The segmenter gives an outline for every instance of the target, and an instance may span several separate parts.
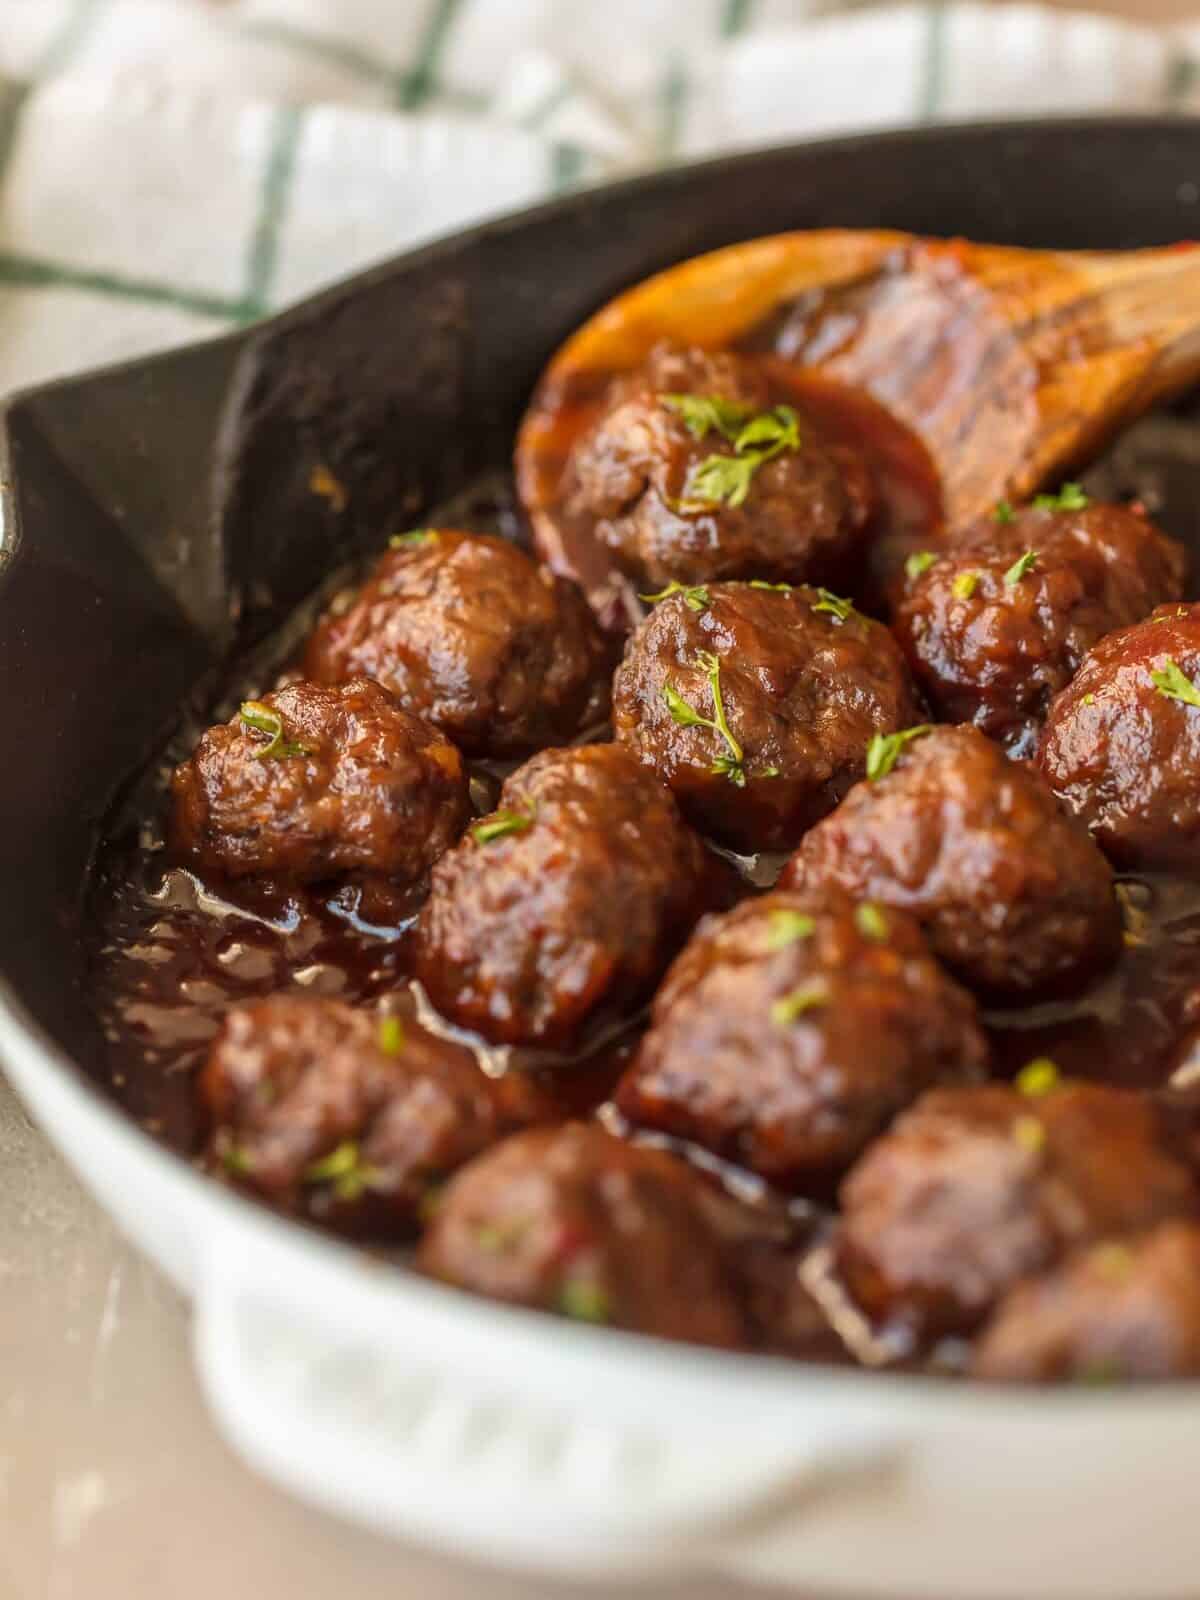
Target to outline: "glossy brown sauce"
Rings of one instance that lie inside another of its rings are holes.
[[[150,1133],[184,1155],[196,1157],[205,1135],[194,1096],[194,1076],[227,1008],[240,1001],[290,989],[368,1004],[408,984],[408,924],[419,907],[419,894],[385,906],[362,904],[352,892],[206,882],[167,862],[162,841],[166,775],[194,744],[200,726],[184,726],[114,819],[92,884],[89,943],[92,998],[103,1029],[106,1051],[98,1070],[115,1099]],[[1173,1090],[1200,1107],[1200,884],[1158,876],[1121,880],[1127,944],[1116,967],[1079,995],[1021,1010],[990,1012],[986,1019],[999,1071],[1015,1071],[1034,1056],[1050,1055],[1067,1074],[1124,1085]],[[779,386],[817,419],[831,439],[862,451],[874,468],[882,505],[873,530],[877,575],[940,534],[942,508],[932,467],[920,444],[870,399],[774,363]],[[868,1365],[897,1358],[854,1321],[823,1265],[820,1214],[807,1204],[768,1195],[760,1179],[685,1147],[686,1154],[734,1193],[814,1241],[804,1281],[846,1343]],[[638,1037],[641,1021],[596,1045],[585,1060],[570,1062],[473,1043],[484,1071],[533,1072],[561,1098],[564,1117],[597,1111],[613,1124],[609,1094]],[[1165,488],[1192,494],[1200,464],[1200,425],[1170,420],[1188,468],[1182,472],[1151,418],[1142,455],[1135,429],[1092,476],[1097,494],[1139,494],[1173,531]],[[524,530],[507,481],[484,483],[431,520],[523,539]],[[230,715],[240,698],[261,692],[286,667],[312,618],[312,606],[282,628],[275,642],[210,711],[210,720]],[[559,519],[557,551],[539,537],[542,554],[591,583],[612,578],[578,528]],[[557,407],[556,424],[572,434],[598,402],[597,393],[540,397]],[[748,894],[769,885],[782,862],[766,859],[738,862]],[[477,810],[489,809],[502,773],[480,768],[472,778]],[[829,1359],[828,1339],[818,1339],[811,1354]],[[544,455],[536,470],[553,473]]]

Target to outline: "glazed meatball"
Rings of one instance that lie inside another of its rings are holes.
[[[614,683],[615,737],[671,787],[687,819],[722,843],[744,852],[789,848],[863,776],[868,741],[919,721],[919,710],[905,664],[889,631],[821,589],[727,584],[674,594],[659,604],[630,640]]]
[[[823,441],[812,421],[788,408],[777,408],[763,366],[748,356],[661,345],[638,371],[613,382],[600,419],[577,441],[571,458],[569,512],[593,526],[595,536],[627,573],[654,590],[676,578],[692,584],[727,578],[831,581],[845,570],[869,513],[874,490],[865,468]]]
[[[356,678],[335,688],[301,681],[243,705],[238,715],[204,733],[193,755],[173,773],[170,836],[174,856],[200,869],[234,877],[267,874],[295,882],[315,882],[346,873],[382,876],[403,883],[417,882],[459,835],[469,814],[468,781],[459,751],[428,723],[400,708],[385,690],[367,678]]]
[[[705,922],[676,961],[656,999],[652,1026],[618,1089],[617,1103],[630,1122],[690,1139],[784,1187],[822,1192],[905,1105],[931,1084],[982,1075],[987,1053],[972,1001],[934,962],[914,921],[904,914],[836,898],[821,903],[779,892],[744,903],[729,913]]]
[[[944,721],[973,724],[1021,758],[1032,754],[1051,700],[1069,682],[1089,649],[1104,635],[1148,615],[1155,605],[1181,596],[1187,563],[1183,547],[1156,529],[1140,509],[1084,502],[1075,509],[1030,508],[980,525],[911,581],[896,611],[894,626],[918,682]]]
[[[875,1320],[909,1327],[916,1335],[967,1332],[981,1321],[1003,1293],[1019,1279],[1050,1267],[1068,1247],[1195,1210],[1195,1194],[1188,1166],[1175,1154],[1154,1103],[1139,1094],[1098,1085],[1066,1082],[1029,1092],[1001,1083],[929,1091],[864,1153],[843,1184],[836,1254],[839,1269],[854,1299]]]
[[[465,1048],[433,1036],[410,1017],[385,1017],[327,998],[276,996],[232,1008],[210,1051],[200,1079],[201,1101],[211,1121],[210,1158],[234,1180],[280,1209],[356,1231],[399,1236],[413,1229],[430,1188],[515,1125],[497,1090]]]
[[[591,1017],[619,1017],[642,1002],[722,883],[722,868],[681,820],[670,794],[622,748],[610,744],[541,752],[504,782],[498,810],[472,827],[457,848],[445,856],[434,873],[431,894],[416,927],[416,974],[442,1014],[496,1042],[569,1048]]]
[[[700,1194],[701,1180],[678,1159],[662,1152],[630,1146],[593,1124],[575,1123],[516,1135],[468,1166],[449,1184],[420,1247],[419,1266],[432,1277],[482,1294],[590,1322],[718,1347],[737,1348],[748,1342],[747,1324],[737,1288]]]
[[[973,1375],[990,1379],[1042,1382],[1061,1380],[1112,1382],[1200,1376],[1200,1226],[1193,1222],[1171,1221],[1130,1239],[1109,1240],[1074,1253],[1058,1267],[1009,1291],[985,1328],[973,1355]]]
[[[876,777],[856,786],[836,812],[808,834],[784,871],[782,886],[814,892],[834,887],[913,914],[924,927],[935,953],[969,986],[1001,1000],[1044,995],[1075,985],[1109,963],[1119,951],[1122,929],[1109,866],[1081,827],[1062,813],[1044,783],[972,727],[937,727],[881,754]]]
[[[509,757],[567,740],[607,716],[611,652],[580,591],[503,539],[442,529],[423,529],[395,540],[347,609],[333,608],[321,619],[307,646],[306,669],[317,682],[335,683],[363,672],[377,679],[409,710],[423,717],[471,756]]]
[[[1148,620],[1105,637],[1088,655],[1075,679],[1056,699],[1050,711],[1038,760],[1040,770],[1061,801],[1090,831],[1105,853],[1119,866],[1168,867],[1194,873],[1200,827],[1200,603],[1159,607]]]

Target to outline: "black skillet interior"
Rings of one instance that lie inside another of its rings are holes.
[[[1170,242],[1200,232],[1200,126],[1149,120],[919,130],[752,154],[594,191],[449,240],[374,271],[249,334],[31,392],[8,405],[0,444],[0,720],[6,769],[0,788],[0,971],[46,1031],[83,1064],[96,1057],[94,1029],[81,994],[80,897],[98,828],[119,788],[150,754],[185,700],[232,652],[265,633],[332,568],[508,459],[515,427],[538,370],[555,346],[600,303],[635,280],[686,256],[759,234],[815,226],[891,227],[1035,246],[1128,247]],[[314,461],[346,488],[348,500],[314,491]]]

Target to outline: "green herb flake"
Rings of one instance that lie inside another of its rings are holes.
[[[573,1320],[594,1324],[604,1324],[610,1319],[610,1308],[608,1295],[601,1284],[590,1278],[576,1276],[567,1279],[561,1286],[558,1301],[558,1309],[565,1315]]]
[[[910,580],[914,580],[924,574],[937,559],[936,551],[924,550],[909,555],[905,562],[905,573]]]
[[[680,417],[694,438],[701,440],[714,430],[733,444],[742,427],[753,414],[753,408],[746,404],[728,400],[716,395],[677,393],[658,394],[659,403]]]
[[[437,533],[435,529],[427,527],[421,527],[406,532],[392,535],[388,541],[389,549],[400,549],[420,546],[435,542],[437,538]]]
[[[501,838],[526,831],[532,826],[535,819],[535,812],[532,808],[525,812],[508,809],[499,809],[471,827],[470,832],[477,845],[484,845]]]
[[[1193,681],[1189,680],[1174,660],[1169,657],[1162,669],[1150,671],[1151,680],[1161,695],[1194,707],[1200,707],[1200,688]]]
[[[220,1158],[224,1169],[233,1176],[241,1177],[249,1175],[253,1170],[253,1162],[249,1154],[243,1147],[230,1143],[223,1148]]]
[[[1097,1246],[1090,1252],[1089,1263],[1100,1275],[1114,1281],[1119,1281],[1127,1277],[1134,1265],[1134,1255],[1128,1245],[1118,1241],[1108,1241]]]
[[[687,586],[676,580],[672,580],[665,588],[653,594],[640,594],[639,599],[648,604],[657,604],[676,594],[681,594],[687,607],[697,614],[702,613],[708,608],[710,601],[709,590],[704,586]]]
[[[1083,698],[1083,703],[1086,705],[1091,706],[1096,703],[1096,697],[1094,693],[1086,693]]]
[[[834,616],[840,626],[856,615],[855,608],[851,600],[840,597],[824,588],[818,588],[818,601],[812,604],[811,609],[814,613],[827,613]]]
[[[256,759],[286,759],[311,754],[309,748],[302,743],[287,738],[284,720],[278,712],[264,702],[251,700],[242,703],[239,713],[240,721],[248,728],[268,736],[268,743],[254,752]]]
[[[959,574],[953,581],[952,590],[954,597],[960,600],[969,600],[974,594],[979,584],[979,573],[972,571],[967,571]]]
[[[773,1024],[780,1027],[788,1026],[809,1011],[822,1007],[828,1002],[828,991],[822,979],[811,979],[775,1001],[770,1008],[770,1017]]]
[[[1005,573],[1003,581],[1006,587],[1015,587],[1029,573],[1035,568],[1038,558],[1038,552],[1031,549],[1024,552]]]
[[[1039,494],[1033,501],[1034,509],[1044,511],[1069,511],[1086,509],[1091,502],[1079,482],[1069,482],[1062,485],[1057,494]]]
[[[380,1019],[377,1038],[380,1050],[386,1055],[396,1057],[403,1052],[405,1041],[405,1032],[402,1020],[398,1016],[388,1015]]]
[[[689,475],[682,497],[672,508],[683,513],[709,510],[723,504],[735,509],[745,502],[756,470],[784,451],[800,448],[799,417],[792,408],[784,404],[750,417],[734,433],[731,429],[731,414],[725,412],[723,424],[712,408],[714,397],[660,396],[682,415],[694,437],[704,438],[712,425],[733,445],[734,455],[710,455],[695,466]],[[695,420],[695,427],[684,413],[686,409]],[[690,408],[682,406],[685,401],[693,402]],[[698,411],[695,401],[705,402]]]
[[[812,936],[816,926],[814,918],[807,914],[788,909],[779,909],[770,912],[766,946],[768,951],[774,952]]]
[[[890,734],[875,734],[868,745],[866,755],[866,777],[872,782],[880,780],[891,772],[906,746],[932,731],[932,725],[922,724]]]
[[[520,1218],[510,1218],[497,1222],[481,1224],[476,1233],[476,1242],[485,1252],[493,1254],[503,1254],[512,1249],[528,1230],[528,1221]]]
[[[996,503],[992,513],[993,519],[998,523],[1004,525],[1012,523],[1015,519],[1016,513],[1012,503],[1005,498]]]
[[[864,901],[857,906],[855,912],[855,921],[857,929],[862,936],[874,942],[883,943],[887,941],[890,931],[887,919],[881,908],[872,901]]]
[[[1019,1092],[1030,1098],[1040,1098],[1054,1091],[1060,1084],[1060,1073],[1056,1063],[1048,1057],[1038,1057],[1027,1063],[1018,1074],[1015,1081]]]
[[[311,1185],[330,1185],[336,1198],[341,1201],[351,1202],[360,1198],[363,1192],[378,1182],[378,1174],[362,1162],[360,1148],[357,1141],[349,1140],[342,1142],[326,1155],[311,1163],[304,1169],[304,1183]]]
[[[1046,1141],[1046,1131],[1040,1120],[1034,1116],[1027,1115],[1017,1117],[1012,1126],[1012,1136],[1015,1143],[1023,1150],[1030,1154],[1038,1154],[1044,1149]]]
[[[764,591],[787,593],[791,593],[794,585],[784,582],[770,582],[763,580],[750,580],[747,586],[753,589]]]
[[[705,727],[717,733],[727,745],[727,753],[717,758],[710,769],[714,774],[727,777],[735,786],[745,787],[744,749],[734,736],[727,720],[720,681],[721,663],[713,653],[697,652],[696,665],[707,675],[713,700],[714,714],[712,718],[706,717],[689,704],[669,681],[663,685],[663,699],[676,725],[688,727]]]

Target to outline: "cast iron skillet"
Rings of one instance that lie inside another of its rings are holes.
[[[1146,119],[940,128],[770,150],[625,182],[464,233],[358,277],[260,328],[209,344],[36,390],[10,401],[0,419],[0,866],[0,1012],[15,1001],[84,1071],[100,1057],[94,1025],[83,998],[80,899],[98,829],[121,787],[223,662],[268,631],[334,566],[377,543],[380,526],[419,521],[424,510],[507,461],[519,416],[546,356],[589,312],[628,284],[679,259],[761,233],[817,226],[887,227],[1030,246],[1127,247],[1165,243],[1200,232],[1200,126]],[[306,481],[315,453],[350,492],[341,514]],[[1190,496],[1170,525],[1194,546],[1200,530],[1200,497]]]

